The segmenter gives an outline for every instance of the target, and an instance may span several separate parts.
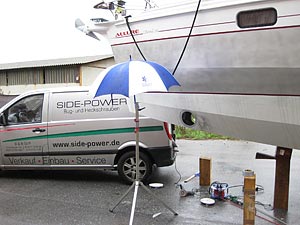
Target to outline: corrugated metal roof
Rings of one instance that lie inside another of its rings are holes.
[[[94,56],[88,56],[80,57],[66,58],[54,59],[42,60],[32,61],[18,62],[12,63],[0,64],[0,70],[17,69],[23,68],[42,67],[55,66],[68,65],[83,64],[97,61],[107,59],[113,57],[113,55],[96,55]]]

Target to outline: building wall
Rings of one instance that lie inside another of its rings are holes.
[[[18,95],[23,93],[27,91],[40,89],[56,87],[63,87],[74,86],[78,86],[81,84],[77,83],[60,83],[58,84],[34,84],[22,85],[4,86],[0,86],[0,94],[5,95]]]
[[[114,58],[110,58],[108,59],[107,59],[99,61],[92,63],[86,64],[81,66],[81,78],[80,78],[82,87],[83,86],[87,86],[91,85],[95,81],[96,77],[100,75],[102,71],[103,71],[108,67],[114,64],[115,63]]]
[[[57,66],[53,67],[37,68],[19,69],[4,71],[0,71],[0,94],[7,95],[18,95],[24,92],[31,90],[46,88],[58,87],[79,86],[87,86],[91,85],[99,74],[105,69],[110,66],[114,64],[114,58],[109,58],[107,59],[101,60],[91,63],[69,66]]]

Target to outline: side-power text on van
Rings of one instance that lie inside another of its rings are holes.
[[[121,177],[126,183],[131,183],[135,177],[135,130],[134,114],[129,112],[127,104],[128,99],[122,95],[104,96],[95,98],[89,93],[88,88],[75,87],[73,88],[38,90],[25,93],[12,100],[0,109],[0,149],[1,153],[0,160],[0,166],[1,170],[45,169],[116,169]],[[171,130],[169,124],[144,117],[140,117],[140,176],[144,182],[148,180],[152,172],[153,165],[160,167],[172,165],[175,159],[174,141],[172,139]]]

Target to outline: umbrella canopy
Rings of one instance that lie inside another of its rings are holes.
[[[131,61],[130,61],[114,65],[108,68],[102,72],[103,79],[98,87],[96,87],[95,97],[108,94],[120,94],[128,97],[136,95],[136,94],[151,91],[167,91],[172,86],[180,86],[180,85],[169,71],[161,65],[157,63],[148,61]]]
[[[135,94],[151,91],[167,91],[172,86],[179,85],[179,84],[171,73],[164,67],[154,62],[146,61],[130,61],[118,64],[108,68],[101,73],[100,79],[103,78],[99,85],[98,78],[94,83],[92,89],[96,89],[94,97],[110,94],[120,94],[129,97],[137,95]],[[122,196],[120,200],[110,211],[112,212],[117,205],[123,200],[132,188],[134,188],[134,194],[129,224],[132,225],[134,215],[138,188],[140,185],[154,197],[159,201],[160,201],[171,211],[176,215],[178,214],[168,206],[160,199],[156,197],[140,182],[140,166],[141,162],[139,154],[139,104],[134,99],[135,111],[135,125],[136,123],[135,132],[136,136],[135,155],[135,159],[133,159],[135,166],[135,178],[134,182],[127,192]]]

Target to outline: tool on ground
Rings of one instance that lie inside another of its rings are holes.
[[[228,193],[228,185],[227,183],[213,182],[209,188],[209,193],[211,197],[211,198],[216,199],[223,199],[227,197]]]
[[[189,191],[185,190],[183,186],[180,184],[179,183],[180,191],[179,193],[180,197],[184,197],[194,195],[194,192],[193,191]]]
[[[200,177],[200,172],[199,172],[197,173],[196,173],[185,180],[184,179],[184,183],[186,183],[190,181],[191,180],[196,177]]]

